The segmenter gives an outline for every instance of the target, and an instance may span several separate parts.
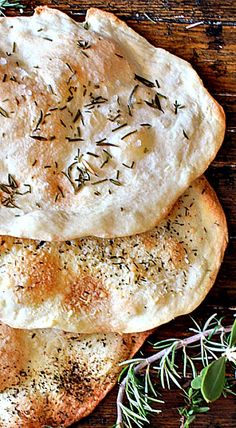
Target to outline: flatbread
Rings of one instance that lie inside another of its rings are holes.
[[[78,24],[58,10],[40,6],[32,17],[4,17],[0,19],[1,38],[0,45],[0,147],[1,151],[0,170],[0,234],[47,240],[66,240],[89,235],[103,237],[127,236],[149,230],[157,225],[192,181],[203,173],[216,154],[223,140],[225,125],[224,111],[209,94],[196,73],[188,63],[162,49],[153,46],[113,15],[97,9],[90,9],[87,14],[85,26]]]
[[[8,237],[2,237],[0,244],[0,319],[13,327],[26,328],[41,328],[54,327],[68,331],[87,333],[100,332],[124,332],[128,333],[148,330],[168,321],[179,315],[191,312],[202,301],[213,284],[222,260],[227,240],[227,228],[223,211],[215,194],[205,179],[201,178],[194,182],[179,200],[170,214],[157,228],[143,234],[130,237],[113,239],[85,238],[73,241],[47,243]]]
[[[0,361],[1,365],[0,384],[0,428],[41,428],[47,425],[55,427],[65,427],[91,413],[94,409],[116,382],[120,370],[119,363],[132,357],[142,345],[149,333],[130,335],[109,334],[75,335],[51,329],[39,330],[21,330],[13,329],[1,324],[0,329]]]

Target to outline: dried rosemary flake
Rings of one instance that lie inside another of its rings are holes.
[[[139,85],[138,84],[134,86],[133,90],[132,90],[128,100],[128,107],[129,115],[132,116],[133,99],[134,94],[137,89],[138,89]]]
[[[87,49],[91,47],[90,43],[88,41],[82,40],[78,40],[78,42],[77,42],[79,47],[83,49]]]
[[[85,22],[83,26],[85,30],[88,30],[89,28],[89,23],[87,22]]]
[[[101,165],[100,168],[101,169],[107,164],[110,158],[108,156]]]
[[[66,128],[66,124],[64,123],[62,119],[60,119],[60,122],[62,126]]]
[[[73,124],[74,123],[78,121],[78,119],[81,119],[81,121],[83,124],[84,125],[83,117],[80,109],[79,108],[73,120]]]
[[[1,107],[0,108],[0,113],[3,117],[8,118],[10,117],[8,112]]]
[[[148,127],[148,128],[152,127],[152,125],[148,123],[143,123],[139,125],[143,127]]]
[[[152,88],[156,85],[155,84],[147,79],[143,77],[136,74],[135,75],[135,80],[139,81],[140,82],[146,86]]]
[[[16,189],[19,187],[14,177],[10,174],[8,174],[8,181],[9,185],[11,188]]]
[[[125,123],[123,124],[122,124],[117,127],[113,129],[112,128],[112,132],[114,132],[121,129],[129,124]]]
[[[91,152],[87,152],[85,153],[96,158],[97,158],[100,156],[96,154]]]
[[[112,158],[112,156],[107,150],[103,149],[103,152],[107,154],[109,158]]]
[[[32,135],[29,137],[35,140],[42,141],[48,141],[48,138],[41,136],[35,136]]]
[[[83,54],[85,57],[89,58],[89,55],[83,50],[80,51],[82,55]]]
[[[162,98],[167,99],[168,97],[158,92],[156,92],[157,95]]]
[[[109,180],[107,179],[104,179],[91,183],[91,185],[95,185],[103,183]]]
[[[189,140],[189,138],[185,131],[186,130],[183,130],[183,134],[185,138]]]
[[[43,119],[43,112],[44,111],[40,110],[40,115],[38,121],[34,130],[33,131],[33,132],[37,131]]]
[[[66,65],[73,74],[74,72],[74,71],[70,65],[70,64],[66,62],[65,65],[66,63]]]
[[[161,104],[159,98],[157,94],[156,93],[154,98],[150,101],[145,100],[145,102],[149,107],[157,109],[164,113],[163,108],[162,110]]]
[[[118,147],[120,146],[112,143],[99,142],[95,144],[98,146],[109,146],[114,147]]]
[[[132,131],[124,135],[121,139],[122,140],[123,140],[129,136],[137,132],[137,130],[133,130],[135,131]]]
[[[136,162],[132,161],[131,165],[128,165],[124,163],[121,164],[127,168],[132,169],[133,169],[133,168],[135,164],[135,163]]]
[[[62,188],[59,186],[57,186],[58,189],[62,197],[64,198],[64,194]]]
[[[48,41],[53,42],[53,39],[50,38],[46,36],[42,37],[43,39]]]
[[[122,186],[123,185],[119,180],[113,179],[109,179],[109,181],[113,184],[117,186]]]
[[[178,103],[176,99],[174,105],[174,107],[175,111],[174,109],[175,115],[177,115],[179,109],[181,109],[185,108],[185,106]]]
[[[67,140],[70,142],[76,142],[83,141],[85,140],[79,137],[72,138],[70,137],[66,137],[66,141]]]
[[[96,173],[90,164],[84,159],[83,158],[82,163],[88,171],[94,175],[98,175]]]

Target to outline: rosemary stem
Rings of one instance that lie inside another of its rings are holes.
[[[204,331],[194,335],[182,340],[177,340],[175,343],[175,349],[179,349],[196,342],[203,338],[207,337],[212,334],[228,333],[232,330],[232,325],[225,327],[221,327],[217,330],[214,328]],[[123,403],[126,385],[128,378],[128,374],[119,385],[119,389],[117,397],[117,413],[116,428],[122,428],[123,424],[122,407],[122,403]],[[162,350],[154,354],[147,358],[143,359],[134,369],[134,373],[137,374],[143,369],[157,361],[161,359],[165,354],[169,352],[170,347]]]

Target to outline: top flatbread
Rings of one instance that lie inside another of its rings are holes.
[[[1,150],[0,171],[0,233],[36,239],[53,240],[64,240],[89,235],[104,237],[126,236],[149,230],[159,222],[190,183],[206,169],[222,143],[225,127],[224,112],[203,86],[202,81],[188,63],[162,49],[156,48],[111,14],[95,9],[88,10],[85,26],[76,23],[64,14],[54,9],[37,8],[33,17],[1,18],[0,65],[0,127],[1,131],[0,146]]]

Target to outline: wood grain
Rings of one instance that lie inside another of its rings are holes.
[[[87,0],[40,0],[24,0],[26,7],[24,14],[29,15],[33,13],[34,7],[45,4],[62,10],[78,21],[84,20],[86,9],[91,6],[98,7],[116,14],[142,35],[155,45],[164,48],[177,55],[191,62],[202,78],[206,86],[224,108],[227,116],[227,128],[225,141],[216,158],[206,173],[208,179],[215,189],[225,210],[229,227],[230,239],[226,255],[215,285],[203,303],[194,313],[195,318],[203,320],[214,312],[231,318],[236,311],[236,179],[236,62],[235,58],[236,42],[236,2],[232,0],[164,0],[115,0],[111,1],[95,0],[91,1]],[[219,401],[213,405],[210,414],[200,416],[192,428],[236,428],[236,403],[234,398],[228,398]],[[79,428],[109,428],[115,421],[115,405],[117,388],[114,388],[93,414],[73,426]],[[150,428],[177,428],[179,424],[177,407],[183,403],[183,399],[176,391],[164,394],[167,402],[162,416],[157,416],[151,420]],[[158,329],[153,340],[157,339],[183,335],[190,323],[189,316],[184,316]],[[188,30],[186,26],[203,20],[201,25]],[[144,354],[151,352],[151,346],[146,344],[143,349]],[[14,11],[9,10],[6,14],[13,15]]]

